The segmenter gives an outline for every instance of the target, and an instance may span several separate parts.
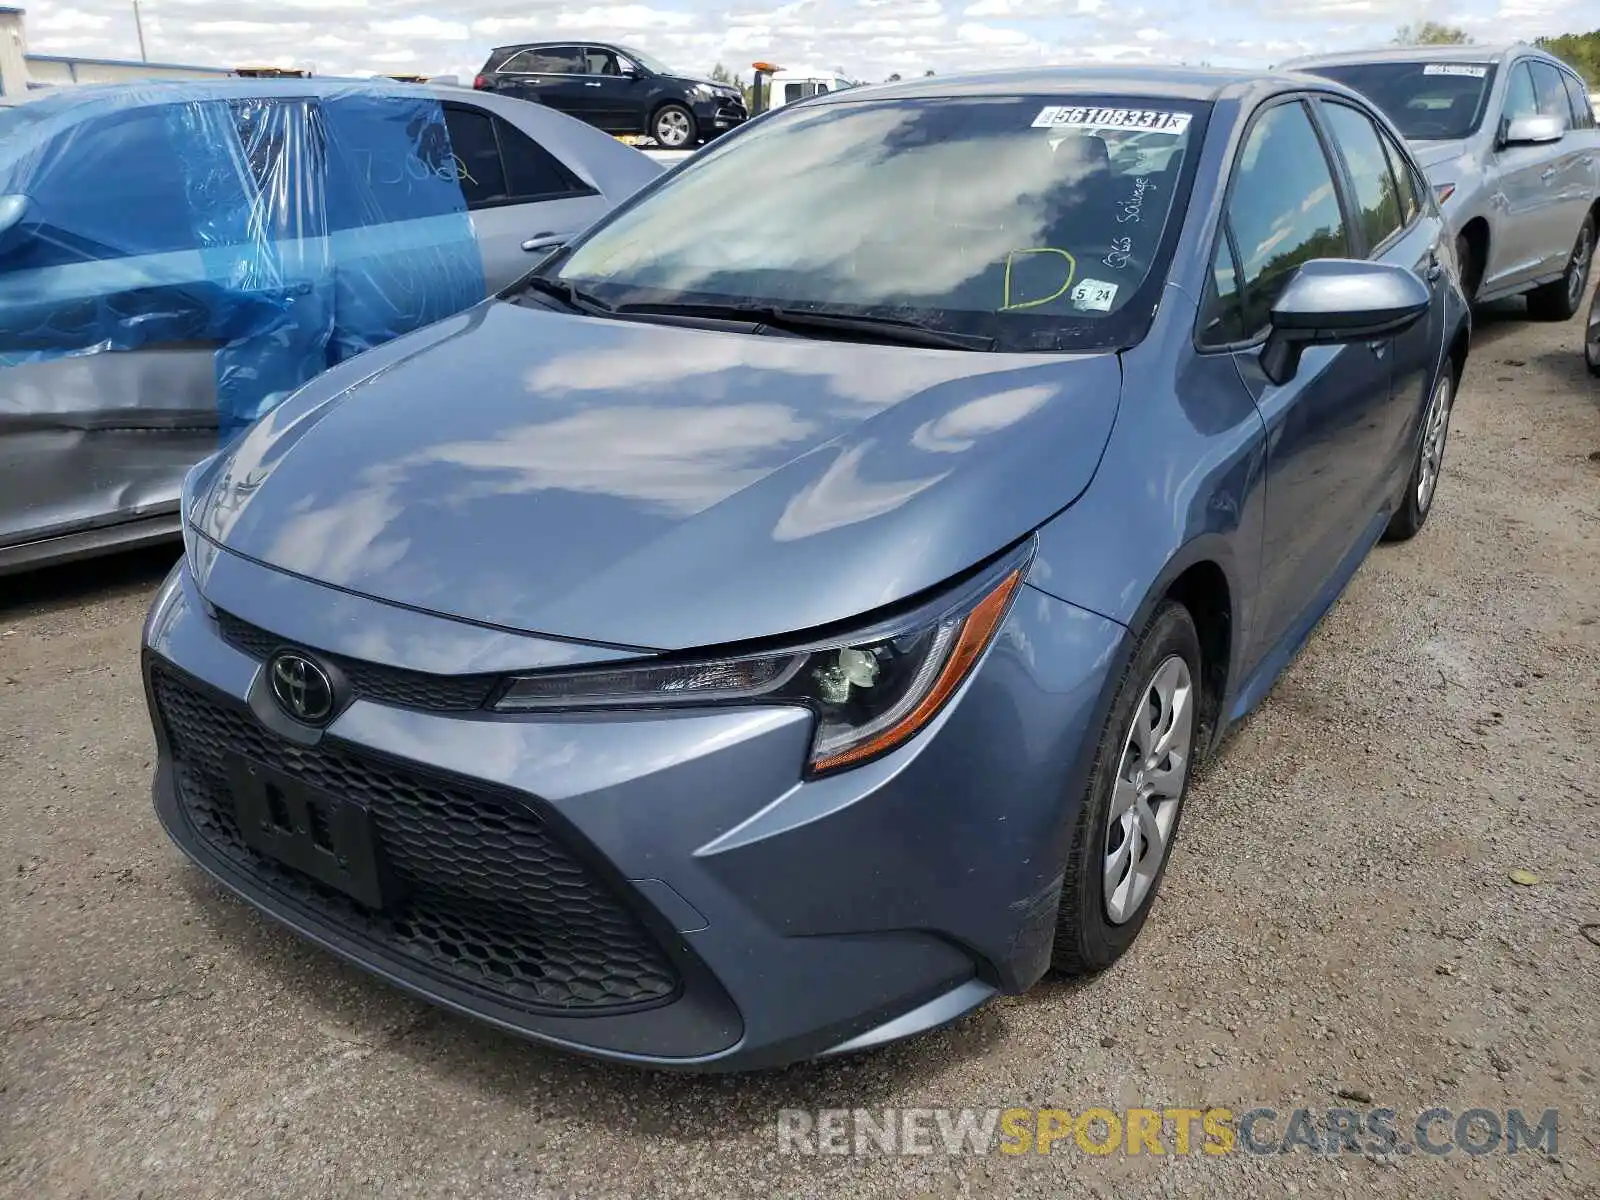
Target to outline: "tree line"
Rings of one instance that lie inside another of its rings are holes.
[[[1587,33],[1570,33],[1534,39],[1534,45],[1560,58],[1578,71],[1592,88],[1600,88],[1600,28]],[[1393,40],[1396,45],[1434,45],[1471,44],[1474,38],[1461,28],[1431,21],[1399,27]]]

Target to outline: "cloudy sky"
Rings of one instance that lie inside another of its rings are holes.
[[[631,43],[685,71],[702,73],[719,61],[744,74],[755,59],[841,69],[848,76],[875,82],[895,71],[905,75],[1080,60],[1209,62],[1214,65],[1266,64],[1303,52],[1385,42],[1402,22],[1433,18],[1461,25],[1482,41],[1582,31],[1596,24],[1595,0],[788,0],[643,0],[609,5],[593,0],[456,0],[446,5],[416,0],[141,0],[150,60],[215,65],[261,64],[311,66],[319,74],[411,73],[472,75],[494,45],[542,38],[583,36]],[[131,0],[3,0],[24,6],[30,52],[137,59]]]

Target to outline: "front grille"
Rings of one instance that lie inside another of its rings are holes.
[[[500,677],[492,675],[445,676],[401,669],[318,651],[316,655],[339,668],[357,697],[388,705],[436,712],[473,711],[483,708],[489,700]],[[216,618],[223,638],[239,650],[259,660],[265,660],[273,651],[295,644],[219,609]]]
[[[677,994],[678,974],[657,943],[604,883],[566,851],[540,818],[520,802],[461,781],[420,772],[408,764],[370,756],[327,739],[312,749],[280,740],[247,713],[160,663],[153,663],[151,688],[173,757],[180,804],[194,830],[210,850],[290,903],[339,928],[348,938],[511,1007],[570,1015],[659,1004]],[[390,909],[376,912],[254,851],[239,834],[224,759],[226,753],[242,755],[364,806],[370,814],[380,854],[405,898]]]

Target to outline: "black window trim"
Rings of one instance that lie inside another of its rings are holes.
[[[588,184],[560,157],[526,132],[518,130],[559,164],[565,172],[579,181],[580,187],[562,192],[536,196],[509,195],[502,199],[466,203],[467,212],[481,211],[516,205],[540,203],[600,195],[599,189]],[[501,123],[511,124],[506,118],[487,107],[453,99],[442,102],[441,107],[447,112],[453,109],[479,114],[489,118],[506,185],[509,190],[511,178],[501,133]]]
[[[1421,207],[1419,202],[1418,212],[1410,222],[1402,221],[1401,225],[1374,245],[1369,243],[1367,233],[1361,220],[1358,196],[1343,148],[1334,136],[1330,127],[1323,127],[1324,151],[1330,151],[1337,162],[1337,185],[1348,192],[1351,206],[1357,215],[1355,225],[1356,233],[1351,237],[1352,253],[1365,252],[1360,255],[1369,261],[1376,260],[1394,248],[1421,218]],[[1317,123],[1322,126],[1322,105],[1338,105],[1362,115],[1372,127],[1381,144],[1384,134],[1380,125],[1366,109],[1340,97],[1320,96],[1316,107]],[[1392,174],[1392,167],[1385,166],[1396,189],[1396,201],[1399,202],[1399,180]]]
[[[1247,286],[1237,254],[1237,239],[1232,227],[1230,207],[1238,177],[1240,160],[1256,125],[1269,111],[1288,103],[1300,104],[1322,149],[1352,252],[1357,241],[1350,211],[1348,184],[1343,175],[1342,157],[1336,160],[1329,152],[1329,143],[1314,102],[1333,95],[1313,88],[1276,94],[1263,101],[1250,116],[1239,137],[1228,166],[1227,183],[1220,201],[1218,237],[1226,239],[1240,293],[1238,303],[1243,307]],[[1254,332],[1246,338],[1224,343],[1204,342],[1203,322],[1208,313],[1203,298],[1197,309],[1192,339],[1196,352],[1204,354],[1238,353],[1255,349],[1265,344],[1271,326]],[[1208,281],[1213,280],[1219,247],[1215,240],[1206,259]],[[1364,244],[1364,231],[1359,239]]]

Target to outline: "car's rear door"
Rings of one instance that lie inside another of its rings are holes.
[[[1545,252],[1541,273],[1564,271],[1583,221],[1595,199],[1591,166],[1592,150],[1573,127],[1573,112],[1561,71],[1551,62],[1536,60],[1531,63],[1540,112],[1562,122],[1563,134],[1560,140],[1546,147],[1546,164],[1541,170],[1541,179],[1549,194],[1548,219],[1541,223],[1540,244]]]
[[[1262,544],[1261,590],[1251,648],[1251,662],[1291,635],[1371,524],[1369,502],[1384,443],[1394,356],[1383,343],[1308,347],[1294,376],[1281,386],[1268,379],[1259,361],[1271,309],[1300,265],[1313,259],[1350,257],[1356,251],[1355,220],[1306,99],[1292,97],[1271,102],[1253,116],[1229,182],[1224,234],[1216,248],[1212,282],[1202,308],[1200,348],[1230,353],[1266,424],[1267,481]]]
[[[1445,222],[1434,206],[1423,202],[1410,163],[1387,132],[1363,110],[1339,100],[1324,97],[1317,106],[1340,161],[1355,209],[1357,241],[1368,258],[1410,269],[1434,296],[1428,318],[1383,341],[1392,357],[1392,398],[1381,418],[1381,437],[1373,430],[1374,465],[1366,500],[1371,509],[1380,506],[1396,472],[1409,466],[1415,430],[1426,408],[1434,373],[1443,351],[1446,278]]]
[[[445,115],[464,199],[477,237],[487,289],[495,292],[523,275],[537,262],[540,252],[525,252],[522,245],[551,235],[566,236],[584,227],[606,210],[607,200],[522,128],[498,114],[465,100],[445,103]]]
[[[584,102],[584,74],[586,67],[582,47],[577,45],[551,45],[531,48],[516,54],[499,69],[497,91],[542,104],[573,115],[580,115]]]

